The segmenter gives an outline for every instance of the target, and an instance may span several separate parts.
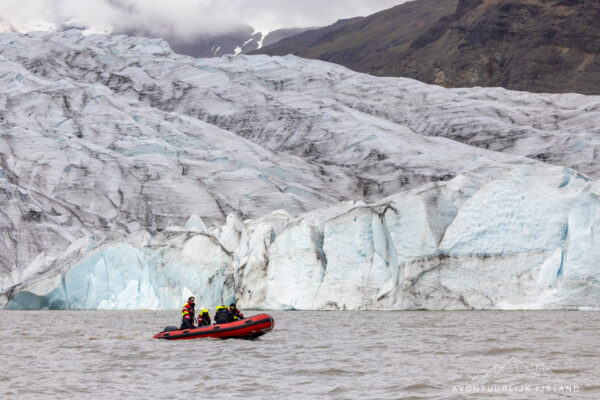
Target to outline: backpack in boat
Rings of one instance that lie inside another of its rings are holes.
[[[178,330],[178,328],[174,326],[166,326],[163,331],[164,332],[169,332]]]

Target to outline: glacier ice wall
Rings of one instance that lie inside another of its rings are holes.
[[[388,197],[376,203],[346,202],[293,217],[283,211],[274,212],[259,219],[242,221],[230,214],[224,226],[208,230],[198,217],[191,217],[187,227],[173,227],[153,237],[143,232],[100,245],[72,266],[62,270],[52,269],[27,279],[3,295],[1,302],[9,308],[48,307],[84,309],[131,308],[175,308],[192,292],[207,306],[236,299],[240,307],[272,309],[522,309],[600,307],[598,252],[600,215],[599,184],[565,167],[527,167],[515,169],[495,180],[473,175],[461,175],[447,182],[438,182]]]
[[[153,237],[145,232],[139,232],[123,242],[103,243],[64,271],[53,270],[48,273],[35,276],[27,283],[25,288],[17,287],[12,290],[18,291],[6,307],[10,309],[28,308],[81,309],[173,309],[181,306],[193,294],[208,301],[204,305],[212,307],[235,300],[233,281],[233,256],[212,236],[199,231],[167,231]]]
[[[242,281],[250,291],[237,290],[238,298],[249,306],[271,308],[316,309],[495,309],[599,307],[600,296],[597,281],[599,275],[597,241],[598,208],[597,184],[567,168],[518,168],[498,179],[489,180],[476,176],[460,176],[448,182],[431,184],[408,192],[394,195],[372,205],[359,205],[344,209],[330,208],[331,214],[309,213],[288,223],[274,238],[264,253],[268,262],[255,286]]]

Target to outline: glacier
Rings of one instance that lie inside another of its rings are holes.
[[[68,259],[80,259],[64,268],[52,268],[13,287],[13,293],[0,298],[5,308],[134,309],[172,309],[193,293],[207,307],[236,300],[242,308],[311,310],[510,309],[561,309],[596,308],[600,303],[598,256],[600,217],[600,184],[566,167],[519,167],[494,180],[465,174],[446,182],[436,182],[385,198],[372,204],[352,201],[294,216],[280,210],[254,220],[242,221],[231,213],[224,226],[207,230],[200,218],[194,215],[184,227],[173,226],[154,236],[145,231],[103,243],[86,253],[76,252],[90,243],[80,243],[64,255]]]
[[[192,293],[208,306],[235,300],[245,309],[483,309],[600,307],[597,285],[597,196],[600,96],[532,94],[495,88],[445,89],[408,79],[371,77],[333,64],[294,57],[232,56],[201,60],[174,54],[164,41],[123,36],[83,35],[79,31],[0,34],[0,307],[70,309],[175,309]]]

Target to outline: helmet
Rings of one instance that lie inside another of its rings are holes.
[[[230,306],[231,307],[236,307],[236,304],[235,303],[231,303]]]
[[[208,313],[208,310],[206,308],[202,308],[201,313],[202,314]]]

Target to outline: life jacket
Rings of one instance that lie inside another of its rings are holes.
[[[181,314],[183,318],[185,312],[189,313],[190,316],[193,320],[194,316],[194,306],[191,305],[188,300],[188,302],[183,306]]]
[[[216,308],[216,312],[214,316],[215,322],[218,324],[226,323],[231,322],[232,318],[231,312],[230,311],[227,307],[223,306],[219,306]]]

